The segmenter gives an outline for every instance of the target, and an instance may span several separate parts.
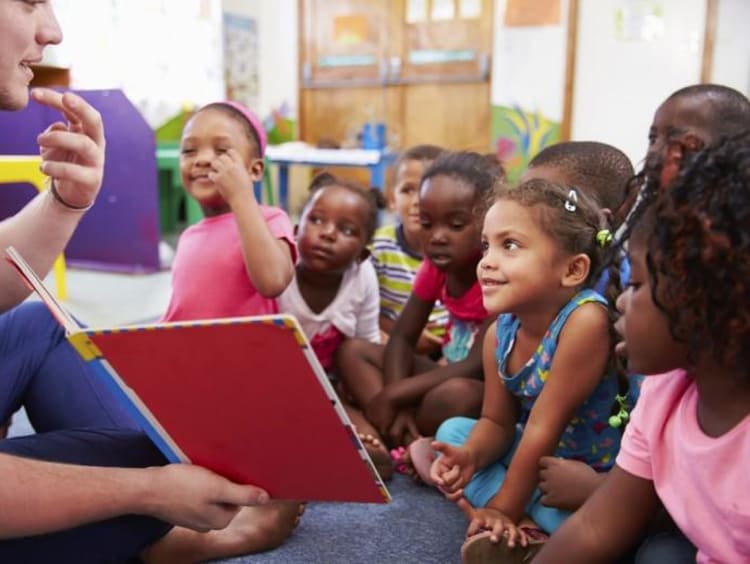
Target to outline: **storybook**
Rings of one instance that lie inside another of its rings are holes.
[[[62,325],[72,346],[92,368],[92,376],[102,379],[171,462],[190,462],[210,469],[235,482],[260,486],[276,499],[366,502],[388,502],[391,498],[294,316],[277,315],[105,328],[85,328],[69,314],[15,249],[9,246],[5,256]]]

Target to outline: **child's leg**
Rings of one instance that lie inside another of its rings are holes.
[[[550,534],[554,533],[572,513],[568,511],[552,507],[548,507],[541,504],[539,500],[541,496],[541,492],[537,489],[534,493],[533,499],[531,503],[527,508],[528,514],[536,525],[547,533]]]
[[[337,351],[335,362],[337,376],[353,399],[357,407],[363,408],[383,389],[383,377],[382,368],[385,347],[359,338],[353,338],[345,340]]]
[[[509,462],[520,439],[520,432],[516,431],[516,435],[513,445],[508,450],[502,459],[476,472],[464,489],[464,496],[473,507],[484,507],[497,493],[504,480]],[[438,429],[435,437],[437,441],[457,446],[463,445],[467,439],[477,420],[464,417],[454,417],[442,423]]]
[[[417,425],[421,433],[426,436],[433,436],[441,424],[452,417],[460,417],[479,418],[481,411],[483,392],[483,381],[467,378],[452,378],[442,383],[431,390],[425,395],[417,411]]]
[[[357,432],[359,437],[363,444],[382,479],[387,480],[391,478],[393,473],[393,465],[390,453],[382,441],[378,432],[364,416],[362,412],[353,406],[343,403],[345,409]]]

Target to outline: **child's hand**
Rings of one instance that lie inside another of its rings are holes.
[[[245,165],[239,153],[235,149],[231,148],[213,160],[211,164],[211,170],[209,173],[209,179],[214,182],[221,195],[231,207],[234,199],[238,197],[245,197],[248,193],[254,197],[253,186],[253,180]]]
[[[524,547],[528,545],[528,540],[522,530],[506,515],[500,511],[489,507],[474,509],[472,518],[467,531],[467,537],[470,537],[486,529],[491,532],[491,541],[497,543],[506,538],[508,546],[512,548],[519,544]]]
[[[421,436],[417,428],[415,416],[413,409],[400,409],[397,413],[388,433],[388,437],[393,445],[408,445]]]
[[[440,350],[442,343],[442,338],[435,335],[429,330],[429,324],[428,327],[423,330],[416,345],[416,352],[419,354],[423,354],[428,355]]]
[[[580,507],[598,486],[606,475],[598,473],[588,465],[579,461],[547,456],[540,459],[539,488],[543,494],[540,500],[543,505],[574,511]]]
[[[383,437],[387,436],[389,432],[397,413],[395,405],[388,396],[384,388],[368,404],[365,408],[365,416],[376,428]]]
[[[432,443],[432,448],[440,453],[433,463],[430,472],[430,477],[447,498],[454,501],[463,496],[463,489],[475,472],[476,466],[472,453],[464,447],[459,447],[436,441]]]

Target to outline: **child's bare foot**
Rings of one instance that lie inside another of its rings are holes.
[[[272,502],[263,506],[243,507],[225,529],[202,533],[180,527],[175,527],[159,541],[144,551],[141,555],[142,560],[149,564],[159,564],[163,563],[176,564],[200,562],[220,558],[225,558],[270,550],[279,546],[287,539],[299,522],[305,508],[305,503],[286,501]]]
[[[433,439],[432,437],[423,437],[413,441],[406,447],[401,447],[398,449],[394,449],[395,454],[399,459],[397,471],[405,474],[417,481],[429,485],[434,485],[430,475],[431,465],[435,458],[435,454],[431,446]]]
[[[376,469],[383,480],[389,480],[393,474],[393,466],[391,457],[388,451],[380,440],[376,437],[370,434],[364,433],[357,433],[362,442]]]

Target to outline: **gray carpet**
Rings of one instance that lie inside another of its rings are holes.
[[[261,554],[223,560],[221,564],[277,564],[300,563],[348,564],[356,563],[445,564],[460,562],[460,549],[467,526],[466,520],[458,508],[446,500],[436,490],[413,483],[408,477],[397,475],[387,484],[393,500],[390,504],[343,504],[313,503],[309,504],[298,528],[286,543],[276,550]]]

